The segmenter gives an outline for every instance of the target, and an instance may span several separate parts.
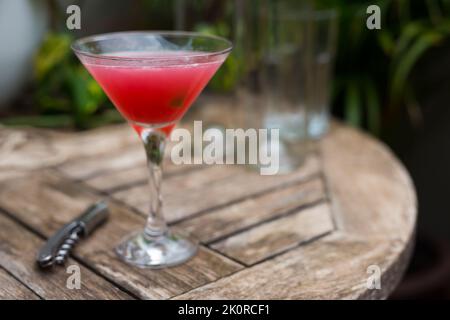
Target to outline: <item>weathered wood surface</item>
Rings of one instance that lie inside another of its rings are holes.
[[[0,290],[0,300],[11,300],[15,299],[30,300],[35,300],[40,298],[33,292],[29,289],[23,284],[17,280],[4,269],[0,268],[0,281],[1,285]]]
[[[163,193],[166,218],[170,223],[192,217],[201,212],[220,207],[258,195],[295,182],[301,181],[319,172],[316,157],[311,157],[302,169],[289,175],[277,176],[262,176],[238,166],[229,165],[215,166],[209,166],[203,169],[191,172],[188,176],[180,175],[167,179],[164,183]],[[148,203],[148,193],[146,183],[113,193],[114,197],[144,213],[147,209]]]
[[[145,298],[166,298],[176,295],[220,278],[239,269],[240,265],[206,248],[202,248],[197,256],[182,266],[160,270],[131,269],[116,258],[113,251],[115,245],[132,230],[137,230],[143,226],[145,222],[144,217],[132,212],[128,209],[111,201],[109,205],[111,215],[110,221],[97,232],[87,241],[80,243],[76,252],[76,257],[88,264],[91,269],[123,287],[137,296]],[[100,197],[80,187],[78,183],[65,180],[54,174],[41,173],[29,175],[26,179],[17,179],[0,188],[0,201],[7,212],[16,212],[15,217],[33,229],[48,237],[61,225],[77,216],[81,211]],[[30,260],[34,259],[35,254],[29,254]]]
[[[57,269],[52,272],[50,277],[46,272],[39,269],[35,262],[36,253],[43,244],[43,240],[38,237],[3,215],[0,215],[0,223],[2,230],[0,237],[1,248],[0,257],[1,267],[12,274],[40,297],[47,299],[115,299],[127,298],[127,295],[115,286],[94,274],[92,271],[69,259],[68,264],[77,264],[80,268],[81,275],[81,290],[73,290],[66,287],[67,275],[64,268]]]
[[[358,131],[336,124],[329,135],[320,142],[303,167],[288,175],[264,176],[240,166],[175,166],[167,156],[165,162],[167,172],[163,188],[166,204],[166,217],[174,229],[189,233],[202,243],[198,255],[184,265],[161,270],[138,269],[126,265],[115,256],[113,249],[123,236],[143,226],[147,209],[146,171],[143,151],[133,132],[124,125],[120,125],[76,134],[32,129],[0,129],[0,299],[136,299],[234,299],[321,299],[386,298],[399,281],[407,264],[413,243],[416,214],[416,200],[413,186],[406,171],[385,146]],[[109,221],[75,249],[68,263],[79,265],[82,276],[82,290],[66,289],[67,272],[62,267],[44,273],[35,266],[34,259],[37,251],[47,237],[93,202],[101,198],[108,199],[111,213]],[[367,268],[372,265],[379,267],[381,272],[381,290],[367,289]]]

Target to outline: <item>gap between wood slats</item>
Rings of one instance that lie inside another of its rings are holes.
[[[148,175],[147,169],[145,168],[140,168],[145,174],[145,178],[139,179],[129,182],[125,182],[114,187],[102,189],[99,188],[94,185],[92,185],[91,180],[106,178],[112,175],[121,172],[119,171],[109,171],[104,174],[97,176],[92,177],[88,177],[84,179],[77,180],[84,183],[93,189],[98,191],[104,194],[111,194],[125,190],[130,189],[137,186],[146,185],[148,182],[147,174]],[[187,166],[185,169],[166,172],[164,172],[164,179],[181,176],[192,173],[194,171],[203,170],[207,167],[203,166]],[[126,168],[122,170],[128,170],[137,169],[139,168]],[[73,179],[67,176],[63,173],[67,179]]]
[[[330,204],[330,214],[334,230],[339,230],[339,228],[336,219],[336,215],[333,203],[331,198],[331,194],[330,187],[328,183],[327,179],[323,171],[323,166],[322,161],[320,160],[319,164],[321,167],[321,171],[319,175],[323,186],[326,199]],[[320,155],[319,154],[319,160],[320,158],[321,160]]]
[[[7,269],[0,265],[0,274],[3,270],[6,276],[10,277],[11,281],[12,281],[16,284],[28,294],[33,297],[38,299],[43,300],[43,296],[42,298],[38,293],[33,290],[24,282],[19,278],[17,277]],[[16,296],[15,295],[14,299],[20,298]]]
[[[311,240],[334,231],[331,221],[329,206],[327,202],[323,201],[317,204],[301,210],[297,210],[290,212],[282,217],[265,222],[256,227],[219,241],[214,242],[210,246],[227,256],[231,256],[247,266],[251,266],[278,255],[281,252],[286,252],[304,243],[308,243]]]
[[[217,238],[214,238],[203,243],[209,246],[214,244],[214,243],[222,241],[228,238],[247,231],[254,228],[281,218],[283,218],[296,213],[303,210],[319,205],[325,202],[325,199],[321,199],[316,201],[302,205],[275,216],[265,219],[241,229],[238,229],[234,231]]]
[[[215,206],[196,212],[192,214],[173,221],[169,224],[175,224],[210,213],[213,211],[228,207],[228,206],[236,204],[242,202],[246,200],[257,198],[278,190],[281,190],[298,184],[302,184],[310,181],[316,178],[317,174],[315,173],[299,180],[284,183],[261,191],[231,200],[229,202]]]
[[[237,271],[231,274],[216,280],[201,287],[196,288],[170,298],[172,300],[177,300],[177,298],[184,295],[188,293],[202,288],[203,287],[210,286],[225,279],[229,278],[233,276],[239,276],[239,274],[243,272],[247,272],[249,268],[257,267],[257,266],[265,263],[269,261],[277,258],[285,254],[289,254],[289,252],[294,251],[300,247],[313,243],[333,233],[336,230],[331,230],[333,231],[326,232],[315,237],[299,243],[291,248],[288,248],[285,250],[272,255],[254,264],[246,266],[246,268]],[[226,256],[227,255],[213,248],[209,248],[214,251],[215,251],[219,254]]]

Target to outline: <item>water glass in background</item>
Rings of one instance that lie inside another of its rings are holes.
[[[329,119],[329,97],[337,28],[336,12],[332,11],[316,11],[309,7],[292,7],[293,2],[264,0],[256,2],[251,0],[243,2],[237,8],[235,39],[235,53],[241,55],[245,63],[242,67],[242,79],[237,89],[238,103],[245,108],[245,127],[276,129],[280,129],[280,142],[277,149],[280,155],[280,172],[289,172],[296,169],[302,164],[310,149],[309,138],[319,138],[327,131]]]
[[[211,81],[208,92],[200,98],[186,117],[186,121],[202,118],[204,129],[213,128],[223,131],[227,128],[279,128],[281,143],[277,145],[280,156],[281,172],[289,172],[301,165],[309,149],[308,138],[319,138],[327,131],[329,118],[329,96],[332,66],[335,46],[337,24],[335,11],[315,11],[309,1],[277,0],[237,0],[224,2],[220,11],[209,2],[196,3],[185,0],[176,0],[175,27],[181,29],[222,33],[227,28],[235,46],[233,51],[221,69],[220,75]],[[220,82],[222,74],[225,80],[219,88],[214,85]],[[210,15],[212,7],[221,14]],[[232,88],[226,89],[225,83],[233,83]],[[206,107],[211,101],[217,107],[213,108]]]
[[[289,8],[278,5],[269,5],[261,10],[261,19],[263,27],[260,31],[262,35],[260,40],[262,50],[260,71],[261,85],[261,93],[263,108],[263,127],[270,129],[280,129],[279,142],[276,149],[280,157],[280,169],[281,173],[293,171],[302,164],[308,152],[307,134],[307,108],[309,96],[309,90],[308,85],[312,83],[309,61],[311,53],[309,43],[309,26],[299,22],[298,18]],[[275,140],[270,143],[277,143]]]
[[[326,10],[322,11],[308,11],[299,15],[299,22],[309,25],[308,29],[310,42],[309,45],[311,49],[309,66],[310,78],[311,84],[308,84],[309,92],[311,96],[308,100],[307,110],[308,128],[308,133],[311,138],[316,139],[321,137],[328,131],[330,114],[330,98],[333,70],[338,28],[337,13],[335,10]]]
[[[293,10],[288,6],[275,6],[266,14],[267,32],[263,40],[264,51],[262,75],[263,94],[266,98],[267,108],[265,122],[268,128],[279,126],[283,139],[288,142],[309,138],[318,139],[327,132],[329,125],[331,80],[336,43],[337,29],[336,12],[332,10],[320,11],[309,9],[299,11]]]

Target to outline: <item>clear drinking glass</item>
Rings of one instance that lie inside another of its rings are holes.
[[[337,13],[333,10],[318,11],[311,9],[300,11],[292,10],[287,6],[275,6],[266,16],[268,28],[267,35],[264,40],[267,52],[264,58],[263,87],[269,102],[266,120],[266,126],[271,127],[280,127],[285,141],[301,140],[308,137],[313,138],[319,138],[328,131],[330,109],[329,102],[333,60],[335,52],[337,29]]]
[[[142,32],[114,33],[88,37],[76,41],[72,47],[78,57],[104,90],[116,107],[138,134],[143,143],[147,158],[149,172],[150,204],[149,215],[144,229],[131,235],[115,248],[118,256],[127,262],[141,267],[160,268],[179,264],[194,256],[198,245],[191,239],[171,232],[165,221],[162,209],[161,187],[162,177],[162,162],[167,137],[171,131],[227,57],[233,46],[228,40],[218,37],[186,32]]]
[[[292,16],[292,11],[287,9],[286,2],[267,1],[260,1],[258,7],[252,2],[245,2],[248,6],[243,5],[240,9],[241,23],[237,25],[237,51],[241,51],[246,62],[242,84],[238,89],[238,96],[241,103],[246,109],[245,127],[275,129],[279,129],[279,142],[269,136],[267,150],[275,149],[279,156],[279,172],[284,173],[292,171],[299,167],[304,161],[307,151],[307,139],[306,116],[310,80],[309,63],[311,52],[308,44],[309,40],[308,26],[299,22],[297,18]]]
[[[302,164],[310,149],[309,138],[317,138],[327,131],[329,118],[329,92],[336,36],[336,12],[332,10],[326,11],[315,11],[309,6],[297,2],[265,0],[255,1],[250,0],[241,3],[237,8],[236,49],[245,60],[242,72],[241,84],[237,90],[238,99],[245,109],[245,127],[276,129],[280,129],[280,139],[277,150],[280,157],[280,172],[291,172]],[[277,141],[269,141],[273,145]]]
[[[316,11],[307,11],[302,14],[296,14],[300,23],[308,25],[309,41],[309,45],[311,49],[309,65],[310,78],[311,84],[308,85],[311,96],[308,101],[307,110],[308,133],[310,137],[316,139],[321,137],[327,132],[329,127],[330,107],[330,97],[332,78],[333,65],[336,48],[337,35],[338,29],[337,12],[334,10],[326,10]]]

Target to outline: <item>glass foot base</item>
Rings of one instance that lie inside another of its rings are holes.
[[[116,252],[121,259],[128,263],[139,267],[156,269],[178,265],[188,260],[195,255],[197,248],[197,244],[187,238],[172,234],[168,232],[162,235],[154,237],[145,235],[142,231],[134,234],[127,238],[120,244],[116,248]]]

